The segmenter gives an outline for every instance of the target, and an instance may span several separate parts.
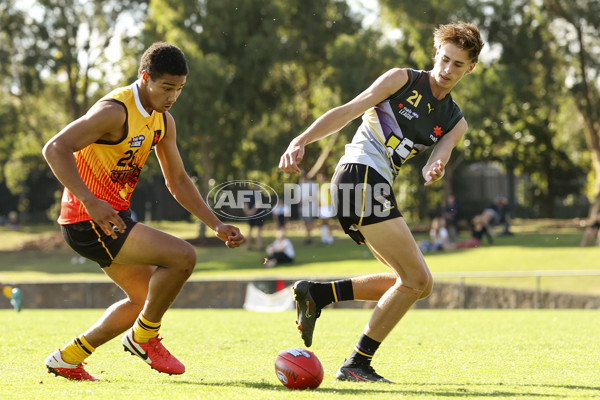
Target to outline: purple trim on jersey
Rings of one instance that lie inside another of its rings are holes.
[[[397,121],[392,117],[384,110],[384,105],[388,102],[384,102],[379,104],[374,107],[386,141],[393,134],[395,127],[397,131],[398,126]]]

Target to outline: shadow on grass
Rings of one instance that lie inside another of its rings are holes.
[[[398,383],[394,384],[368,383],[340,383],[344,385],[357,385],[357,388],[335,387],[321,387],[310,391],[332,394],[341,394],[366,396],[370,393],[393,393],[398,395],[448,397],[464,397],[468,398],[475,397],[505,398],[524,397],[546,397],[550,396],[560,398],[565,396],[565,392],[557,393],[536,393],[529,390],[520,391],[515,388],[538,388],[542,390],[552,388],[566,390],[587,391],[598,393],[600,386],[568,385],[517,384],[513,385],[508,384],[470,383],[468,387],[449,387],[458,385],[427,383]],[[282,385],[265,382],[230,381],[212,382],[174,381],[175,384],[186,384],[202,386],[223,387],[234,387],[285,392],[289,390]],[[422,387],[438,387],[439,391],[432,388],[426,390],[409,390],[404,387],[408,385]],[[492,388],[490,390],[483,390],[471,389],[472,386],[480,386]],[[505,386],[514,386],[515,390],[510,390]]]

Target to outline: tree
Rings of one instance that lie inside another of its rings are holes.
[[[514,181],[515,174],[527,175],[531,178],[533,195],[526,206],[536,207],[542,215],[552,217],[556,200],[579,190],[581,185],[573,176],[581,175],[581,171],[555,140],[557,125],[551,123],[561,112],[561,100],[565,95],[561,65],[562,61],[554,46],[554,34],[538,3],[524,0],[474,2],[459,0],[444,2],[422,2],[410,7],[402,7],[397,2],[382,0],[388,22],[410,20],[410,24],[400,24],[402,41],[412,48],[417,68],[429,69],[431,64],[421,51],[432,47],[431,31],[439,24],[460,20],[472,22],[479,26],[486,44],[479,63],[472,76],[466,78],[453,90],[453,97],[461,107],[469,124],[469,129],[463,142],[455,150],[446,176],[444,193],[450,190],[450,182],[455,168],[462,168],[480,160],[495,161],[502,165],[510,181]],[[515,205],[514,183],[506,194]],[[565,180],[565,173],[571,178]]]
[[[331,70],[328,65],[332,45],[340,35],[357,32],[359,25],[358,21],[350,17],[346,3],[328,0],[292,1],[253,0],[242,2],[231,0],[155,0],[150,3],[149,20],[144,31],[146,41],[165,40],[177,43],[185,52],[191,67],[187,90],[173,111],[177,121],[182,152],[193,167],[204,193],[208,191],[210,181],[219,182],[235,179],[257,179],[283,186],[276,170],[278,159],[292,137],[301,132],[320,109],[331,104],[329,100],[336,96],[336,89],[329,88],[325,81]],[[307,154],[306,165],[311,165],[316,157]]]
[[[55,202],[54,192],[60,188],[42,158],[41,151],[43,144],[69,121],[82,115],[99,96],[103,94],[108,83],[101,80],[111,73],[119,72],[108,58],[106,50],[112,41],[120,37],[117,26],[123,14],[133,9],[143,2],[132,0],[123,1],[77,0],[38,0],[27,10],[23,10],[16,1],[2,3],[0,38],[0,55],[10,55],[10,63],[2,63],[3,88],[8,88],[7,105],[16,110],[12,119],[11,141],[0,153],[4,165],[3,176],[9,189],[21,199],[20,211],[27,212],[32,201],[43,199],[45,204]],[[36,191],[34,199],[32,191],[34,187]]]
[[[581,189],[581,182],[576,179],[583,174],[555,139],[557,135],[556,124],[552,123],[561,111],[561,101],[567,94],[563,85],[562,62],[554,45],[554,34],[541,10],[529,1],[487,3],[491,8],[484,21],[487,29],[489,45],[499,48],[498,59],[485,68],[483,76],[466,85],[470,95],[479,94],[483,102],[473,105],[470,111],[482,124],[476,127],[468,154],[478,159],[496,160],[503,164],[510,181],[514,181],[514,174],[526,175],[531,179],[530,197],[527,205],[538,211],[539,215],[551,218],[555,216],[555,205],[558,200]],[[507,193],[514,205],[514,182]]]
[[[600,3],[595,0],[564,1],[560,0],[544,0],[544,4],[552,16],[557,18],[552,27],[557,31],[556,40],[560,44],[569,78],[573,83],[569,84],[570,92],[584,121],[583,129],[587,145],[591,155],[595,179],[593,202],[589,215],[593,218],[600,210],[600,46],[600,39],[598,33],[600,26]]]

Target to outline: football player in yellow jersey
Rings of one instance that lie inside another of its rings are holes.
[[[169,374],[183,374],[185,366],[165,349],[158,334],[161,320],[196,266],[196,252],[188,242],[133,220],[129,208],[129,199],[148,154],[155,149],[168,188],[178,202],[207,225],[231,249],[239,246],[246,240],[237,227],[222,223],[209,208],[185,170],[177,145],[175,121],[169,111],[181,93],[188,75],[188,67],[184,54],[174,45],[162,42],[151,45],[142,55],[137,81],[127,87],[115,90],[97,102],[85,115],[69,124],[45,145],[43,153],[53,172],[64,186],[59,223],[66,241],[78,253],[97,262],[103,270],[126,293],[126,298],[110,306],[93,326],[46,358],[48,371],[72,380],[98,380],[83,369],[83,361],[98,347],[124,332],[122,340],[124,349],[141,358],[154,369]]]

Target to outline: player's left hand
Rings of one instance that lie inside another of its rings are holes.
[[[424,174],[425,182],[425,187],[432,184],[443,177],[445,172],[445,168],[444,164],[441,160],[437,160],[429,166],[429,170]]]
[[[215,232],[218,238],[225,242],[227,247],[232,248],[238,247],[243,244],[246,240],[238,228],[232,225],[226,224],[221,224],[215,228]]]

